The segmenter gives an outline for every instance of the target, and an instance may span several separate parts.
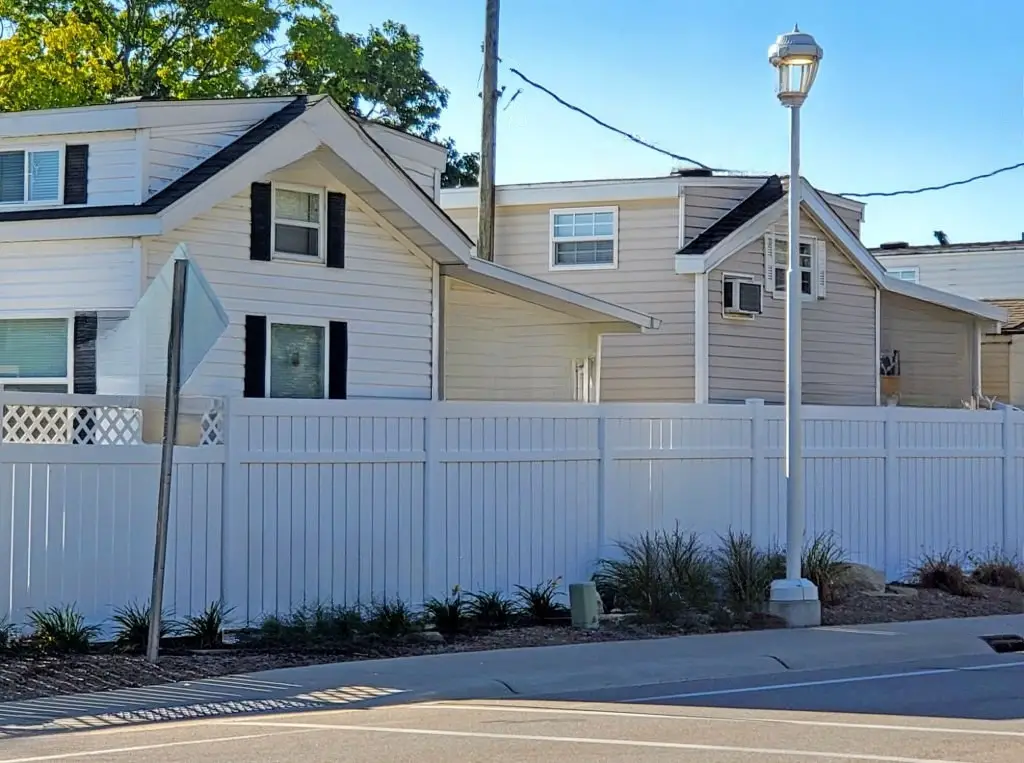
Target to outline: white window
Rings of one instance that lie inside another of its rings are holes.
[[[573,400],[579,402],[596,402],[596,357],[592,356],[585,359],[578,359],[573,361]]]
[[[47,148],[10,151],[0,151],[0,205],[44,204],[60,202],[62,194],[62,177],[63,151],[59,148]]]
[[[799,243],[799,265],[802,295],[812,299],[823,299],[826,294],[826,265],[827,257],[825,241],[819,239],[802,236]],[[769,233],[764,237],[765,279],[765,288],[777,298],[785,297],[788,263],[788,239]]]
[[[589,208],[570,210],[551,210],[551,268],[615,268],[617,264],[617,207],[604,208]]]
[[[275,185],[273,191],[273,207],[272,250],[274,258],[318,262],[322,261],[325,247],[322,222],[325,218],[323,190],[293,186]]]
[[[753,277],[746,275],[725,273],[723,277],[722,309],[724,316],[731,317],[751,318],[763,312],[762,294],[763,290],[761,285]]]
[[[908,268],[900,268],[892,269],[887,271],[888,275],[894,278],[915,283],[919,283],[919,269],[916,267],[912,267]]]
[[[11,391],[53,392],[68,393],[71,376],[71,344],[69,340],[69,320],[64,318],[0,319],[0,388]]]
[[[268,322],[268,361],[266,365],[268,396],[272,398],[324,399],[328,388],[327,379],[327,342],[325,325],[295,324]]]

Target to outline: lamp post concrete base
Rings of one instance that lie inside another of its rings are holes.
[[[772,581],[769,602],[769,613],[783,619],[789,628],[817,627],[821,625],[821,606],[817,587],[808,579],[786,579]]]

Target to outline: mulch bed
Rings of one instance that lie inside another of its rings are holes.
[[[766,616],[741,628],[714,627],[705,617],[683,626],[645,625],[622,622],[606,624],[594,631],[557,627],[526,627],[467,636],[450,643],[407,643],[352,647],[311,652],[261,651],[233,648],[199,654],[189,653],[165,654],[155,666],[140,657],[114,654],[94,654],[75,656],[22,655],[0,659],[0,702],[58,695],[137,687],[291,667],[349,661],[460,652],[658,638],[726,630],[777,627],[781,624]],[[872,596],[854,593],[839,604],[823,607],[823,625],[846,625],[1024,613],[1024,596],[1021,592],[978,586],[974,597],[960,597],[933,590],[918,590],[914,596]]]
[[[873,596],[866,594],[854,594],[838,604],[824,607],[822,611],[823,625],[845,625],[972,617],[1013,614],[1024,614],[1024,593],[1014,590],[975,585],[974,595],[970,597],[956,596],[942,591],[904,587],[915,594],[908,596]]]

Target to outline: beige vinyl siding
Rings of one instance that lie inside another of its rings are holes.
[[[1001,402],[1010,402],[1010,366],[1011,336],[988,336],[984,338],[981,350],[982,356],[982,394],[987,397],[996,399]]]
[[[858,238],[860,237],[861,219],[862,213],[845,206],[842,206],[838,203],[839,199],[831,194],[822,193],[823,197],[832,209],[855,234]]]
[[[483,400],[545,402],[573,401],[573,360],[595,355],[597,350],[596,331],[591,325],[554,311],[452,279],[445,279],[447,286],[445,309],[445,398],[452,400]]]
[[[900,386],[900,403],[906,405],[937,407],[958,407],[971,397],[971,344],[973,340],[973,318],[969,315],[883,291],[881,307],[881,351],[899,350],[901,371]]]
[[[550,268],[550,206],[499,207],[496,217],[495,258],[499,264],[599,298],[655,316],[664,322],[659,330],[643,335],[611,335],[601,339],[601,397],[603,401],[685,402],[694,400],[693,278],[674,275],[674,254],[678,248],[678,200],[665,199],[589,206],[618,206],[618,268],[563,270]],[[477,233],[477,215],[475,207],[447,210],[454,219],[474,241]],[[585,207],[589,205],[567,204],[554,208]]]
[[[749,184],[744,186],[728,186],[686,187],[684,191],[685,223],[685,245],[731,210],[740,202],[756,190],[758,186]]]
[[[1024,258],[1024,243],[1020,248],[1011,250],[897,255],[884,255],[877,257],[882,265],[889,270],[913,267],[918,268],[920,284],[978,299],[1017,299],[1024,296],[1024,269],[1020,266]]]
[[[875,289],[871,283],[814,223],[804,218],[801,223],[803,233],[826,241],[826,295],[824,299],[805,302],[802,309],[803,398],[806,403],[834,405],[875,405],[876,399],[877,359],[875,355]],[[765,274],[763,238],[759,238],[727,259],[709,277],[709,396],[712,401],[731,401],[758,398],[778,403],[784,401],[785,298],[764,292],[763,314],[752,319],[725,317],[722,312],[723,274],[728,273],[751,275],[763,284]]]
[[[245,315],[256,314],[299,323],[306,319],[347,321],[349,330],[349,397],[429,399],[431,391],[432,305],[431,267],[415,257],[360,210],[360,201],[349,194],[346,221],[346,265],[344,269],[278,261],[256,262],[249,260],[250,201],[248,191],[220,204],[169,235],[146,242],[148,277],[153,278],[179,241],[187,242],[193,257],[224,304],[231,324],[186,390],[192,394],[241,395],[243,383]],[[312,161],[302,160],[289,171],[272,174],[271,179],[329,187],[335,185],[332,177]]]
[[[1009,399],[1012,404],[1024,408],[1024,337],[1015,334],[1011,339],[1009,357]]]

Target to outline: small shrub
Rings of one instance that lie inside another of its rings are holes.
[[[911,582],[923,588],[943,591],[958,596],[972,596],[974,591],[966,574],[959,556],[953,550],[948,550],[940,554],[934,555],[926,555],[911,569]]]
[[[629,541],[618,543],[623,558],[600,560],[594,579],[604,599],[610,599],[613,607],[621,607],[638,613],[647,619],[659,622],[675,622],[688,610],[707,611],[715,599],[716,591],[713,560],[695,533],[685,534],[677,527],[671,532],[644,533]]]
[[[116,626],[114,645],[119,650],[131,653],[138,653],[146,650],[148,643],[150,624],[150,606],[141,607],[134,602],[114,611],[112,618]],[[174,634],[177,626],[166,613],[162,613],[160,621],[160,638],[164,639]]]
[[[46,651],[67,654],[78,654],[88,652],[94,639],[100,630],[99,626],[85,624],[84,616],[74,608],[74,604],[62,607],[54,606],[42,611],[30,611],[28,618],[33,630],[31,639],[37,646]]]
[[[18,628],[5,616],[0,617],[0,654],[4,654],[13,650],[18,638]]]
[[[785,575],[785,557],[778,550],[766,551],[757,548],[749,534],[742,533],[736,534],[730,530],[715,555],[716,571],[723,596],[730,607],[740,613],[761,610],[768,600],[772,580]]]
[[[427,621],[431,623],[438,632],[451,637],[463,630],[467,620],[467,608],[462,596],[460,588],[457,584],[444,599],[432,598],[424,604],[424,611]]]
[[[491,629],[502,629],[510,627],[516,619],[518,613],[514,602],[499,591],[482,593],[468,594],[469,601],[467,611],[469,617],[479,626]]]
[[[820,601],[834,604],[839,599],[848,562],[845,552],[832,533],[822,533],[815,538],[803,554],[802,563],[802,574],[818,588]]]
[[[294,645],[326,645],[350,641],[356,637],[363,627],[362,616],[358,609],[328,605],[323,603],[316,603],[311,605],[303,605],[284,617],[269,615],[263,618],[255,635],[258,640],[275,645],[289,644]]]
[[[201,649],[210,649],[219,647],[223,645],[223,631],[227,623],[227,619],[234,608],[225,608],[221,602],[212,601],[200,615],[186,617],[182,629],[183,635],[195,640]]]
[[[370,605],[365,623],[367,631],[380,638],[389,639],[398,638],[409,634],[417,629],[417,618],[409,606],[399,599],[376,601]]]
[[[972,582],[981,585],[1024,591],[1024,568],[1016,558],[1003,555],[997,552],[987,557],[979,559],[970,559],[973,565],[973,569],[970,576]]]
[[[536,624],[542,624],[549,621],[563,618],[569,614],[569,608],[556,600],[563,595],[558,589],[561,584],[561,578],[557,578],[533,587],[516,586],[518,599],[524,614]]]

